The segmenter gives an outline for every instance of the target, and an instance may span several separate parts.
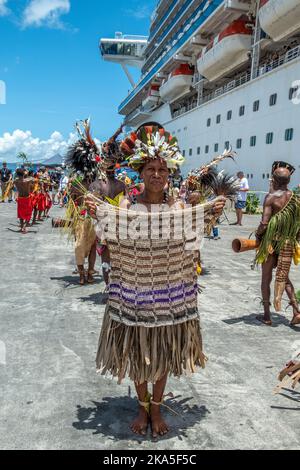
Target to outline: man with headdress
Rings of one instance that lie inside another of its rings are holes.
[[[269,194],[265,197],[262,220],[256,232],[257,239],[260,244],[256,257],[256,262],[262,265],[262,282],[261,286],[262,294],[262,301],[264,309],[264,315],[256,318],[265,324],[271,326],[272,324],[270,310],[270,287],[272,279],[272,272],[276,267],[275,291],[274,306],[276,311],[280,311],[283,292],[286,291],[293,309],[293,317],[291,325],[300,324],[300,312],[293,285],[289,277],[289,273],[294,253],[297,248],[300,235],[300,200],[288,187],[292,175],[295,170],[289,163],[278,161],[273,163],[271,186]]]
[[[18,193],[17,202],[17,216],[20,221],[21,229],[21,233],[26,234],[27,232],[27,227],[31,219],[33,207],[32,206],[32,200],[31,193],[33,188],[34,182],[32,177],[25,177],[25,170],[19,168],[16,171],[16,177],[14,183]]]
[[[182,203],[177,203],[164,191],[171,172],[184,162],[175,139],[159,125],[147,125],[140,128],[122,143],[121,147],[128,159],[131,167],[139,172],[144,182],[144,191],[135,198],[124,198],[119,209],[111,206],[107,209],[98,200],[98,209],[93,196],[88,197],[87,202],[91,215],[101,221],[105,210],[114,212],[117,221],[116,236],[108,235],[107,240],[111,256],[111,270],[108,302],[100,336],[96,363],[98,369],[102,374],[109,373],[118,378],[119,384],[127,375],[135,383],[139,404],[139,415],[130,428],[135,434],[146,435],[148,424],[151,424],[153,437],[166,434],[169,429],[161,414],[166,384],[169,375],[180,377],[186,372],[195,372],[197,366],[204,367],[206,358],[202,350],[202,341],[197,303],[197,282],[195,248],[188,249],[188,238],[194,238],[196,233],[172,237],[170,232],[158,239],[152,236],[152,228],[156,234],[158,220],[160,226],[164,213],[169,214],[171,227],[175,230],[176,211],[182,210]],[[150,239],[149,228],[138,237],[126,238],[119,236],[118,227],[124,229],[123,216],[134,223],[136,217],[143,216],[150,224]],[[217,216],[224,207],[225,199],[221,198],[205,206],[207,212],[211,211],[211,217]],[[197,211],[189,207],[188,213],[194,217]],[[153,384],[152,395],[148,390],[148,382]]]
[[[96,235],[93,223],[90,217],[88,216],[84,202],[84,196],[90,186],[96,180],[99,170],[100,156],[100,152],[95,142],[92,138],[90,128],[90,120],[88,119],[76,124],[77,132],[81,138],[71,146],[67,154],[66,163],[67,167],[73,170],[73,175],[69,182],[70,197],[67,209],[67,219],[71,219],[71,226],[75,239],[75,255],[78,272],[80,276],[80,284],[84,285],[86,281],[89,283],[95,282],[93,276],[95,272],[96,252]],[[88,258],[88,266],[87,279],[84,267],[85,259]],[[79,125],[82,124],[83,129]]]
[[[120,149],[120,142],[117,141],[117,137],[123,132],[123,126],[121,126],[109,140],[102,145],[102,160],[101,164],[103,172],[105,176],[104,178],[102,173],[97,180],[89,188],[91,192],[103,198],[108,202],[112,204],[119,205],[126,192],[126,185],[115,177],[115,171],[116,165],[121,163],[124,159],[124,156]],[[110,259],[109,250],[105,241],[106,240],[97,240],[97,251],[101,257],[102,263],[102,270],[103,278],[107,286],[109,281],[110,263]]]
[[[1,170],[0,168],[1,189],[2,192],[1,201],[3,204],[5,201],[7,197],[9,202],[12,202],[13,180],[12,171],[7,167],[7,163],[3,161],[2,168]]]

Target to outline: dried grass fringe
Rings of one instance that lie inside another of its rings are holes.
[[[145,382],[155,383],[166,374],[179,377],[187,373],[195,373],[198,366],[204,368],[207,360],[202,351],[202,339],[199,319],[187,321],[176,325],[150,328],[137,326],[127,326],[111,319],[108,310],[106,310],[100,335],[96,363],[98,371],[103,375],[110,373],[113,377],[117,377],[120,384],[126,376],[139,385]]]

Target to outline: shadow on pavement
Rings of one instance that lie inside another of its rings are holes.
[[[96,305],[105,305],[107,302],[108,298],[108,294],[99,292],[91,294],[90,295],[85,297],[81,297],[78,299],[84,302],[90,302],[95,304]]]
[[[243,323],[255,326],[267,328],[275,328],[283,325],[300,332],[300,327],[291,326],[289,320],[283,315],[276,313],[272,313],[272,326],[267,326],[255,318],[260,314],[256,313],[252,313],[241,317],[233,318],[222,320],[225,323],[229,325],[235,325],[233,324]]]
[[[116,440],[133,440],[142,441],[151,439],[150,429],[145,437],[135,435],[130,429],[130,425],[137,415],[137,400],[129,396],[121,397],[104,397],[102,402],[92,401],[92,407],[84,407],[77,405],[77,421],[72,424],[74,428],[80,431],[92,430],[94,434],[101,434]],[[176,416],[162,407],[164,416],[171,430],[166,436],[158,438],[161,440],[167,440],[176,436],[181,440],[187,437],[186,431],[202,420],[210,413],[206,406],[189,405],[188,402],[193,398],[187,398],[180,400],[180,395],[171,399],[165,401],[166,405],[172,408],[180,416]]]
[[[14,229],[8,227],[7,230],[11,232],[21,234],[21,230],[20,229],[16,230],[12,230]],[[28,229],[26,234],[30,234],[32,233],[36,234],[39,232],[32,230],[30,230]]]
[[[82,287],[79,283],[79,275],[75,275],[71,276],[53,277],[50,277],[50,280],[53,281],[58,281],[64,283],[64,287],[66,288],[72,285],[74,285],[82,288],[83,289],[87,286],[91,286],[96,284],[100,284],[102,281],[102,279],[101,278],[97,279],[95,277],[95,281],[93,284],[89,284],[87,283],[83,286]]]

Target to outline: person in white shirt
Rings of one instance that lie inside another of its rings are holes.
[[[63,207],[65,203],[65,194],[69,181],[68,175],[62,174],[59,184],[59,188],[58,197],[60,203],[60,207]]]
[[[243,211],[246,208],[247,194],[249,191],[249,186],[248,181],[243,172],[241,171],[237,173],[237,177],[240,184],[240,189],[238,193],[236,202],[235,206],[237,218],[237,222],[233,225],[242,225]]]

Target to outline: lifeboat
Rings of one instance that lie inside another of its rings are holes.
[[[203,49],[197,61],[197,67],[200,74],[209,80],[212,81],[221,77],[232,70],[248,61],[248,53],[251,48],[252,42],[252,29],[249,25],[249,20],[245,18],[241,18],[236,20],[226,28]]]
[[[288,37],[296,31],[300,29],[300,4],[299,0],[260,0],[259,18],[261,27],[274,41],[279,41],[286,37]]]
[[[159,105],[160,99],[160,85],[152,84],[149,89],[147,96],[142,103],[143,107],[147,112],[147,110],[151,110]]]
[[[194,74],[194,67],[192,67],[187,64],[182,64],[174,70],[169,76],[167,80],[161,85],[160,90],[160,95],[162,100],[166,102],[170,103],[189,92],[191,87]]]

